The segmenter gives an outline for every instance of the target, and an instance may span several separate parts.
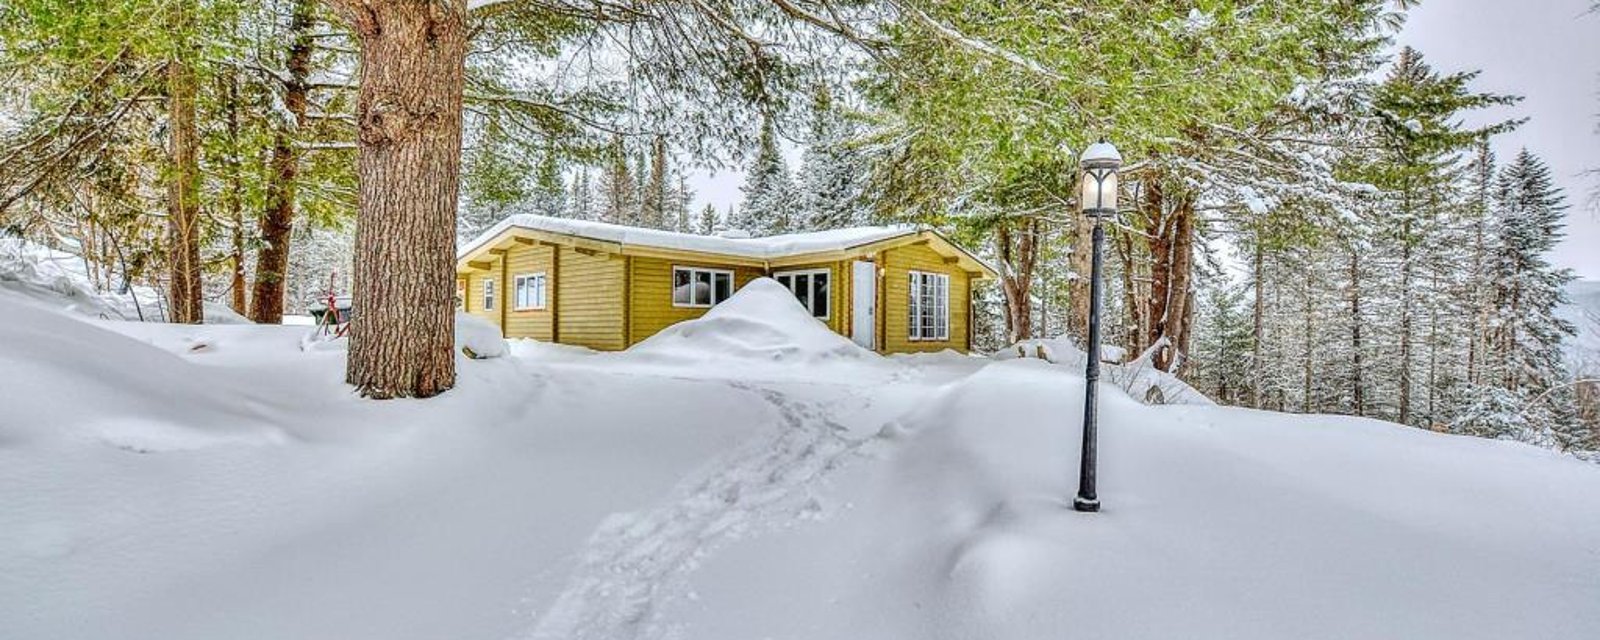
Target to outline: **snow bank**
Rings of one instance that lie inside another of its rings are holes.
[[[737,291],[733,296],[712,308],[700,318],[675,324],[629,349],[628,354],[660,356],[698,360],[728,357],[769,362],[806,363],[834,360],[858,360],[876,356],[829,329],[806,310],[789,290],[770,278],[758,278]]]
[[[1067,369],[1031,359],[996,363],[928,397],[888,426],[869,450],[872,463],[857,463],[818,492],[824,519],[727,549],[705,562],[688,590],[695,599],[661,615],[682,621],[682,637],[909,638],[1511,638],[1592,638],[1600,622],[1600,582],[1593,565],[1600,531],[1600,470],[1529,446],[1436,434],[1366,419],[1302,416],[1210,406],[1147,406],[1119,393],[1104,394],[1100,416],[1099,514],[1079,514],[1069,506],[1077,487],[1082,378]]]
[[[55,250],[24,240],[9,238],[0,240],[0,291],[37,306],[103,319],[164,321],[160,295],[150,287],[134,286],[124,293],[98,291],[91,283],[81,256]],[[246,324],[251,322],[222,303],[204,302],[203,312],[206,324]]]
[[[1102,346],[1101,383],[1118,387],[1133,397],[1144,400],[1147,404],[1215,404],[1211,400],[1175,376],[1151,366],[1147,357],[1143,356],[1131,362],[1122,363],[1127,353],[1119,346]],[[992,357],[998,360],[1008,360],[1022,358],[1037,358],[1081,372],[1087,364],[1087,354],[1065,335],[1052,339],[1039,339],[1023,341],[994,353]]]
[[[476,359],[498,358],[506,355],[509,349],[499,327],[483,319],[464,312],[457,312],[455,319],[455,344],[456,350]]]
[[[133,287],[129,294],[119,295],[98,292],[90,285],[82,259],[78,256],[48,248],[25,240],[6,238],[0,240],[0,289],[34,305],[71,312],[87,316],[117,319],[139,319],[141,310],[146,318],[159,318],[156,291],[147,287]]]
[[[0,389],[4,389],[4,404],[0,414],[0,448],[37,440],[94,439],[119,448],[141,452],[193,449],[225,442],[279,442],[285,435],[252,409],[258,399],[233,384],[231,378],[213,375],[159,347],[92,325],[73,316],[23,304],[9,297],[0,297]]]

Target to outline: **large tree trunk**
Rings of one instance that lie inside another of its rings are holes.
[[[285,303],[286,275],[295,214],[296,185],[299,160],[295,132],[306,124],[309,73],[313,45],[310,32],[314,24],[314,0],[295,0],[289,33],[290,45],[286,61],[288,77],[283,88],[285,109],[294,117],[294,122],[279,122],[273,138],[270,164],[272,177],[266,186],[266,208],[260,220],[259,233],[262,244],[258,252],[250,318],[257,323],[281,324]]]
[[[198,133],[196,115],[196,77],[194,69],[179,56],[174,56],[167,64],[167,76],[171,174],[168,189],[168,259],[170,268],[168,321],[176,323],[198,324],[203,322],[203,308],[199,246],[199,198]],[[185,4],[175,10],[178,17],[175,27],[181,33],[186,31],[193,18],[191,5]]]
[[[1006,303],[1005,310],[1007,341],[1013,343],[1033,338],[1031,292],[1037,249],[1038,219],[1029,217],[1020,221],[1003,220],[996,227],[996,241],[1001,271],[1001,283]]]
[[[1194,229],[1192,200],[1187,194],[1169,198],[1157,181],[1152,180],[1145,189],[1148,197],[1143,217],[1150,261],[1150,288],[1142,316],[1146,324],[1140,329],[1145,350],[1165,339],[1168,345],[1153,354],[1152,366],[1162,370],[1176,373],[1175,369],[1188,349],[1192,322],[1193,236]]]
[[[1067,285],[1068,297],[1070,306],[1065,318],[1066,332],[1080,345],[1087,345],[1087,321],[1090,311],[1090,279],[1092,268],[1092,221],[1087,216],[1077,215],[1075,219],[1069,262],[1070,275]]]
[[[361,81],[357,100],[359,207],[356,235],[353,295],[357,311],[350,335],[347,380],[364,395],[377,398],[433,396],[451,388],[455,381],[453,346],[455,224],[462,140],[462,104],[467,43],[466,0],[335,0],[360,43]]]

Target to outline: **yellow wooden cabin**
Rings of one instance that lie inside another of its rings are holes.
[[[529,338],[606,350],[623,350],[678,322],[696,318],[753,279],[767,275],[794,292],[802,305],[832,330],[882,354],[971,348],[972,285],[997,276],[992,268],[936,231],[908,226],[865,227],[757,238],[698,235],[532,215],[513,215],[467,244],[458,254],[457,294],[464,310],[498,325],[507,338]]]

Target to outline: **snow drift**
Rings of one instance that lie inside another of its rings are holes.
[[[55,250],[24,240],[0,237],[0,291],[29,304],[101,319],[163,321],[164,317],[159,295],[154,289],[144,286],[129,286],[119,293],[98,291],[91,283],[83,259],[79,256]],[[206,324],[246,324],[251,322],[222,304],[206,301],[203,307]]]
[[[284,434],[251,407],[260,405],[229,376],[207,372],[165,350],[66,315],[19,303],[7,295],[0,300],[0,388],[4,388],[4,407],[0,414],[0,448],[37,439],[92,438],[120,448],[143,452],[189,449],[225,442],[267,442],[280,440]]]
[[[1600,538],[1600,476],[1592,466],[1524,445],[1447,436],[1366,419],[1282,414],[1211,406],[1148,406],[1114,389],[1102,389],[1098,514],[1077,514],[1069,505],[1076,488],[1083,378],[1070,370],[1033,359],[996,363],[935,393],[886,428],[868,450],[870,461],[851,465],[817,492],[824,518],[719,551],[684,589],[691,597],[658,616],[681,621],[680,637],[719,638],[762,637],[957,640],[971,638],[1591,638],[1600,626],[1600,582],[1594,561]]]
[[[1176,376],[1151,366],[1150,351],[1129,362],[1121,362],[1125,354],[1120,347],[1102,346],[1101,384],[1113,386],[1148,404],[1196,404],[1209,405],[1215,403]],[[1008,360],[1022,358],[1037,358],[1081,372],[1087,364],[1087,353],[1066,336],[1056,338],[1027,340],[995,352],[992,357],[998,360]]]
[[[745,285],[732,296],[709,310],[702,318],[676,323],[628,350],[632,354],[699,360],[710,358],[732,358],[785,363],[801,363],[871,357],[875,355],[836,333],[812,316],[789,290],[770,278],[758,278]]]

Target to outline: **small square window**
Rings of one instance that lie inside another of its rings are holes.
[[[672,301],[674,306],[703,308],[714,306],[732,295],[734,279],[733,271],[675,266],[673,270],[673,286]]]
[[[514,310],[522,311],[529,310],[540,310],[546,308],[546,275],[542,273],[516,275],[514,282]]]

